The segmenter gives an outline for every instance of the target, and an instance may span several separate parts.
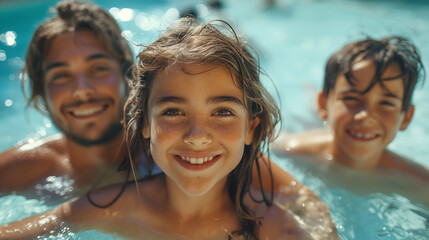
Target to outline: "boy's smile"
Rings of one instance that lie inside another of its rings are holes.
[[[243,155],[244,145],[252,142],[253,132],[259,120],[249,121],[248,115],[243,98],[243,92],[234,84],[231,73],[226,68],[212,65],[184,64],[186,65],[175,64],[156,74],[153,80],[148,101],[148,124],[144,127],[143,134],[145,138],[150,138],[150,147],[153,158],[156,163],[180,189],[188,195],[197,196],[203,195],[219,183],[224,184],[227,176],[239,163]]]
[[[402,111],[402,101],[404,93],[404,86],[401,78],[383,81],[383,87],[379,82],[367,91],[366,91],[375,73],[375,64],[371,61],[363,61],[354,65],[352,73],[355,80],[353,86],[349,84],[344,75],[339,75],[337,79],[335,87],[326,100],[324,97],[320,102],[320,111],[326,111],[328,122],[333,131],[334,136],[334,140],[331,151],[335,159],[347,165],[352,165],[357,168],[370,168],[376,166],[388,144],[392,141],[397,131],[405,129],[411,119],[412,111],[406,112]],[[391,63],[382,75],[382,79],[385,79],[401,75],[401,71],[396,63]]]
[[[98,142],[108,141],[119,133],[121,128],[120,122],[121,110],[126,94],[119,63],[109,54],[95,34],[87,30],[80,30],[75,32],[68,32],[58,36],[52,40],[43,63],[44,76],[45,101],[48,110],[55,124],[68,136],[80,144],[87,145]]]

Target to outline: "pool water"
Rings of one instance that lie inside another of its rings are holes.
[[[348,42],[362,39],[369,35],[376,38],[394,34],[408,37],[418,46],[426,67],[429,63],[429,1],[323,0],[277,0],[277,7],[265,9],[263,0],[238,1],[234,0],[224,0],[225,9],[218,11],[212,10],[200,2],[188,0],[130,1],[99,0],[94,2],[109,10],[119,21],[125,37],[136,44],[153,42],[167,25],[178,18],[180,11],[194,5],[201,17],[208,19],[220,17],[230,22],[243,37],[247,38],[256,49],[261,59],[261,65],[270,78],[263,79],[274,94],[273,82],[279,94],[285,128],[292,132],[298,132],[322,126],[315,113],[315,94],[321,89],[325,62],[332,53]],[[391,181],[386,182],[376,176],[357,173],[340,167],[314,166],[298,159],[279,158],[272,156],[275,161],[318,194],[329,206],[339,234],[342,239],[370,240],[375,239],[429,239],[429,205],[424,206],[420,200],[429,202],[429,188],[399,176]],[[57,1],[40,0],[36,1],[0,1],[0,87],[0,152],[23,142],[30,142],[57,132],[49,118],[31,109],[26,110],[18,76],[28,43],[37,25],[47,17],[48,9]],[[392,150],[428,167],[429,144],[429,83],[416,90],[413,99],[416,109],[413,120],[406,131],[398,133],[395,139],[388,147]],[[0,224],[43,212],[53,207],[43,202],[18,195],[0,196]],[[81,233],[72,233],[65,228],[63,232],[46,239],[117,239],[117,237],[92,230]],[[346,182],[355,183],[364,176],[366,180],[359,189],[350,190]],[[135,54],[141,47],[133,46]],[[348,181],[339,180],[341,176]]]

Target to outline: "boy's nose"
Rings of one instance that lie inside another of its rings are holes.
[[[76,84],[72,94],[74,98],[78,100],[87,101],[94,92],[95,91],[94,87],[90,84],[90,79],[88,79],[88,77],[83,74],[76,76]]]
[[[354,115],[354,120],[357,121],[361,122],[365,125],[370,125],[375,123],[375,120],[368,111],[369,110],[362,110]]]
[[[185,134],[184,138],[184,142],[187,144],[195,146],[202,146],[210,144],[212,142],[212,138],[208,132],[206,130],[203,123],[199,120],[193,120],[191,124],[189,131]]]

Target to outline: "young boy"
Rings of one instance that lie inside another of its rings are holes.
[[[359,170],[394,170],[412,175],[424,181],[429,181],[429,174],[428,170],[407,159],[387,150],[387,146],[393,139],[398,130],[405,130],[410,122],[414,112],[414,105],[411,104],[412,94],[417,82],[422,78],[423,64],[415,46],[407,39],[400,37],[393,36],[378,40],[370,39],[351,43],[345,46],[331,56],[327,63],[323,91],[318,94],[318,116],[327,123],[328,130],[308,132],[303,134],[291,136],[286,136],[276,142],[275,151],[281,155],[315,156],[320,159],[331,160],[351,168]]]

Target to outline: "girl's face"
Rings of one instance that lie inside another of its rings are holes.
[[[239,163],[243,155],[244,145],[252,143],[254,130],[259,123],[259,119],[250,120],[246,109],[242,91],[234,84],[232,74],[225,67],[210,65],[186,64],[175,64],[156,74],[153,81],[148,100],[148,120],[143,132],[143,136],[150,139],[150,148],[153,158],[156,163],[168,177],[167,179],[172,181],[185,193],[192,196],[201,196],[218,184],[225,184],[227,176]]]

